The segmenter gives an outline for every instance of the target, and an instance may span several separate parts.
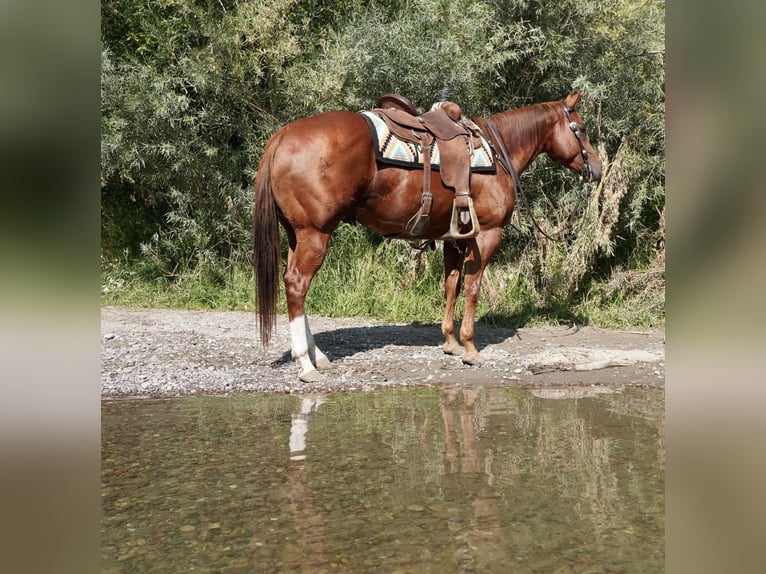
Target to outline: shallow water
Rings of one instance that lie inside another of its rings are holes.
[[[516,388],[411,388],[367,393],[296,396],[261,395],[102,402],[102,572],[410,572],[545,573],[664,572],[664,394],[662,390],[633,390],[576,398]]]

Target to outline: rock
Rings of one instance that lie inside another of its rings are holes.
[[[613,366],[644,360],[659,360],[649,368],[631,371],[630,377],[600,377],[599,385],[642,385],[658,387],[664,385],[664,333],[658,330],[638,336],[625,332],[582,327],[574,331],[568,328],[544,327],[517,330],[483,325],[476,331],[480,350],[490,361],[482,367],[465,367],[459,358],[442,353],[442,337],[437,322],[429,326],[387,324],[369,319],[308,317],[316,341],[333,362],[324,380],[305,383],[298,380],[299,369],[290,356],[289,329],[286,316],[278,316],[271,345],[263,349],[258,340],[256,319],[252,312],[200,311],[103,307],[101,311],[101,397],[162,397],[200,394],[338,392],[450,384],[498,384],[497,374],[502,374],[505,384],[536,385],[546,378],[545,372],[555,373]],[[620,356],[602,354],[611,345],[622,352]],[[548,343],[547,358],[539,352]],[[597,379],[597,375],[589,374],[589,383]]]

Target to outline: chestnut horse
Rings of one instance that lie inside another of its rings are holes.
[[[261,343],[268,345],[276,320],[277,289],[281,258],[278,221],[286,231],[289,247],[284,277],[291,341],[291,354],[300,366],[300,379],[306,383],[322,379],[317,370],[330,367],[330,360],[316,347],[304,310],[304,301],[311,282],[325,259],[331,235],[342,220],[353,220],[384,236],[413,240],[439,239],[449,232],[454,192],[444,187],[437,172],[431,172],[432,210],[428,226],[416,237],[408,236],[404,227],[420,207],[424,171],[384,165],[376,161],[370,129],[362,114],[346,111],[332,111],[290,122],[269,139],[255,179],[253,264],[256,284]],[[481,360],[474,342],[475,311],[484,269],[501,242],[504,227],[510,222],[515,203],[515,181],[537,156],[544,152],[555,162],[582,175],[585,181],[599,181],[602,164],[589,142],[583,121],[575,109],[581,94],[573,92],[562,101],[541,103],[484,118],[473,119],[500,155],[512,163],[511,171],[498,166],[496,173],[475,173],[471,175],[471,194],[481,230],[474,238],[443,241],[446,307],[441,327],[445,340],[443,351],[451,355],[463,351],[461,358],[465,364],[478,364]],[[465,286],[465,306],[460,332],[462,350],[454,332],[454,311],[462,280]]]

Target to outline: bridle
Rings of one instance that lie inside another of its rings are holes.
[[[588,153],[585,147],[582,137],[582,133],[576,122],[573,121],[570,114],[575,109],[565,104],[564,104],[563,109],[571,130],[575,136],[580,147],[581,154],[584,163],[582,175],[584,182],[591,182],[593,175],[588,159]]]
[[[526,203],[523,191],[519,177],[514,168],[507,150],[493,122],[490,118],[485,118],[484,122],[496,145],[500,152],[498,153],[491,141],[489,143],[500,163],[513,180],[517,198],[520,199],[522,204]],[[580,147],[580,152],[584,162],[582,176],[584,182],[591,182],[593,174],[588,161],[588,153],[585,147],[582,137],[582,133],[576,122],[573,121],[570,115],[574,108],[564,104],[564,112],[570,128],[575,136]],[[555,242],[561,242],[565,240],[561,239],[555,239],[545,232],[537,223],[533,218],[532,220],[534,225],[540,233],[548,239]],[[588,204],[590,199],[588,196]]]

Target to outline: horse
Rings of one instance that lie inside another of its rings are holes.
[[[256,176],[253,216],[253,268],[256,286],[258,320],[262,345],[268,346],[276,321],[279,273],[282,261],[278,224],[284,228],[288,242],[287,264],[283,276],[291,341],[291,355],[300,367],[299,380],[310,383],[324,378],[319,371],[331,367],[329,359],[315,344],[304,309],[305,298],[312,280],[324,261],[332,233],[342,221],[354,221],[383,236],[417,241],[443,239],[448,234],[455,192],[444,186],[437,173],[431,172],[432,208],[428,225],[414,237],[407,235],[407,223],[420,208],[424,170],[385,165],[375,160],[373,136],[362,113],[337,110],[295,120],[278,130],[267,142]],[[473,120],[489,140],[501,165],[492,173],[471,173],[471,194],[480,229],[474,237],[443,241],[446,308],[441,328],[444,337],[443,352],[453,355],[461,354],[463,364],[478,365],[482,360],[474,340],[475,313],[484,269],[502,241],[503,229],[510,221],[516,201],[518,174],[522,173],[538,155],[544,153],[555,162],[581,175],[585,182],[599,182],[603,164],[590,143],[583,120],[576,109],[581,94],[575,91],[562,100],[540,103]],[[464,313],[459,333],[462,349],[455,335],[454,312],[462,282],[465,293]]]

